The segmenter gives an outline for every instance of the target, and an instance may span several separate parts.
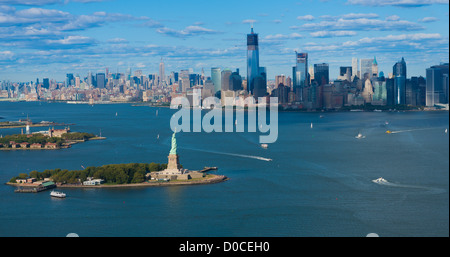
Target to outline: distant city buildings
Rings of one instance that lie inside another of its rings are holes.
[[[203,99],[213,96],[223,99],[227,97],[234,98],[233,104],[248,96],[253,96],[257,101],[259,97],[278,97],[279,104],[284,108],[291,108],[312,110],[339,109],[348,106],[359,106],[367,104],[378,106],[394,106],[398,105],[434,107],[440,105],[448,105],[449,97],[449,63],[432,66],[426,69],[426,77],[407,77],[407,64],[403,57],[392,66],[392,72],[386,76],[379,68],[376,58],[359,59],[354,56],[346,66],[335,67],[339,70],[337,79],[330,79],[330,65],[326,63],[309,64],[307,52],[295,53],[295,58],[292,58],[292,77],[280,74],[268,79],[266,67],[261,67],[259,61],[258,35],[251,27],[251,33],[247,35],[247,74],[241,75],[239,69],[234,70],[222,67],[211,67],[211,77],[206,76],[203,67],[200,74],[195,73],[192,67],[170,72],[166,77],[165,64],[161,57],[158,73],[145,75],[142,70],[127,69],[125,73],[111,72],[106,67],[105,72],[82,74],[67,73],[64,82],[57,82],[48,78],[24,83],[0,82],[0,98],[30,101],[77,101],[93,103],[101,101],[118,102],[138,101],[167,104],[175,97],[184,96],[193,101],[194,90],[200,90]]]

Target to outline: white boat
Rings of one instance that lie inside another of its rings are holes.
[[[357,133],[359,134],[354,138],[361,139],[366,137],[361,134],[362,133]]]
[[[62,192],[54,191],[55,190],[51,191],[50,196],[60,198],[65,198],[66,196],[66,194]]]
[[[444,132],[447,134],[448,133],[448,129],[446,128]]]
[[[118,113],[116,112],[115,116],[118,116]]]
[[[268,147],[268,144],[261,144],[261,147],[265,149],[269,148]]]
[[[381,177],[380,178],[373,180],[372,181],[376,183],[387,183],[388,181]]]
[[[313,127],[313,123],[312,122],[310,126],[311,126],[312,129]]]
[[[159,139],[159,133],[157,136],[157,139]]]

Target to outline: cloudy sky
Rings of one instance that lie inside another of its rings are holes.
[[[160,59],[165,59],[166,73],[191,68],[200,74],[202,67],[209,76],[211,67],[239,68],[242,75],[246,76],[246,35],[253,23],[255,32],[259,34],[260,54],[260,65],[267,67],[268,79],[274,79],[275,75],[284,74],[292,76],[291,67],[296,64],[294,51],[309,53],[309,64],[329,62],[331,78],[337,78],[339,66],[350,66],[352,57],[369,58],[376,56],[380,70],[389,73],[394,63],[404,57],[408,68],[408,76],[425,76],[426,67],[449,61],[449,0],[287,0],[231,0],[223,1],[205,0],[173,1],[123,0],[0,0],[0,81],[7,80],[21,82],[47,77],[63,82],[66,73],[79,74],[82,78],[90,71],[94,73],[108,69],[112,72],[124,72],[128,69],[142,70],[144,74],[157,73]]]

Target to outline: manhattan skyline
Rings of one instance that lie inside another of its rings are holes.
[[[88,0],[68,1],[46,0],[27,1],[23,0],[0,0],[0,81],[8,80],[18,82],[34,81],[38,78],[48,77],[63,82],[67,73],[82,74],[102,72],[107,68],[112,72],[129,70],[142,70],[144,74],[158,73],[160,60],[164,59],[166,73],[190,68],[197,73],[204,69],[208,76],[212,66],[239,70],[246,76],[246,37],[252,25],[259,35],[260,63],[267,68],[267,77],[271,79],[280,74],[290,75],[295,51],[308,53],[308,65],[327,62],[330,66],[330,78],[337,78],[340,66],[350,66],[353,57],[360,59],[376,57],[380,70],[386,74],[392,71],[392,65],[404,57],[408,65],[408,74],[424,77],[426,68],[444,62],[448,62],[448,1],[437,0],[419,1],[368,1],[360,0],[326,1],[284,1],[275,3],[271,1],[229,1],[220,3],[203,1],[168,1],[153,3],[146,1],[114,1]]]

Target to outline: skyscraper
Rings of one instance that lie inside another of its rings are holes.
[[[161,56],[161,60],[159,66],[159,84],[162,85],[164,84],[165,80],[165,70],[164,63],[162,58]]]
[[[362,79],[366,78],[365,76],[370,79],[372,76],[372,67],[374,60],[375,59],[360,59],[360,79]]]
[[[253,29],[253,25],[250,34],[247,34],[247,84],[248,92],[252,94],[255,86],[254,83],[254,79],[260,74],[259,59],[258,38],[258,34],[254,33]]]
[[[327,63],[323,63],[321,64],[314,64],[314,76],[315,80],[319,86],[324,85],[329,83],[329,66]]]
[[[233,71],[226,69],[221,72],[221,89],[222,91],[231,90],[230,85],[230,77]]]
[[[181,90],[182,92],[186,92],[189,87],[190,89],[190,83],[189,70],[181,70],[179,74],[179,80],[181,80]]]
[[[356,76],[360,77],[358,75],[358,59],[356,58],[352,58],[352,76],[351,74],[352,81],[355,76]]]
[[[96,76],[97,88],[103,89],[104,87],[105,89],[105,74],[103,73],[97,73]]]
[[[239,74],[239,69],[235,69],[237,70],[231,74],[230,79],[230,90],[236,91],[241,90],[242,90],[242,78]]]
[[[215,90],[214,94],[215,93],[221,90],[221,69],[218,67],[215,67],[211,68],[211,79],[214,85]]]
[[[406,78],[407,74],[406,69],[406,63],[403,57],[402,56],[402,60],[394,64],[393,68],[394,84],[394,88],[395,104],[406,104]]]
[[[371,77],[378,77],[378,66],[375,56],[372,63],[372,72]]]
[[[444,64],[432,66],[426,70],[426,106],[432,107],[436,104],[444,104],[448,103],[449,97],[449,63]]]
[[[308,54],[306,53],[297,53],[296,51],[296,65],[293,69],[293,76],[294,84],[293,88],[297,98],[296,100],[299,101],[303,101],[303,88],[308,86],[309,82],[308,73]]]

